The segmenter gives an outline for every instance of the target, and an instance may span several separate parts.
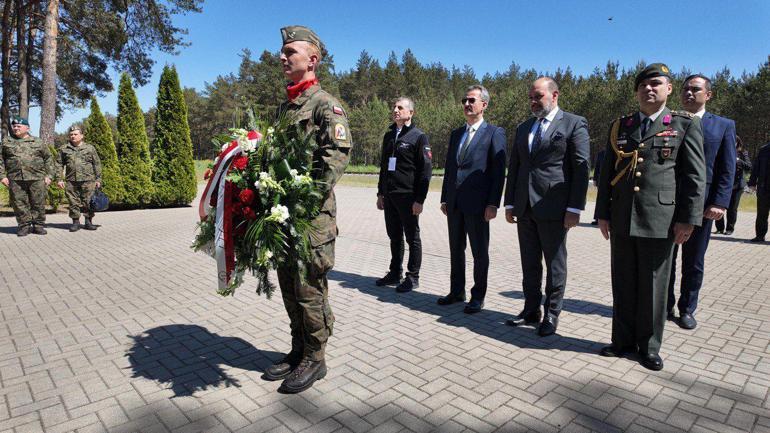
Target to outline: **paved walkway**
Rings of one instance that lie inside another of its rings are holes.
[[[337,265],[330,275],[331,299],[337,321],[328,351],[329,376],[301,395],[277,394],[278,383],[261,380],[262,370],[288,348],[288,322],[279,295],[270,300],[255,296],[248,281],[232,299],[215,295],[214,261],[188,249],[194,235],[195,211],[189,208],[99,214],[99,231],[69,233],[66,213],[49,216],[49,235],[16,238],[13,218],[0,218],[0,432],[130,432],[398,431],[481,432],[625,431],[770,432],[770,246],[744,243],[753,233],[753,215],[741,214],[735,237],[714,237],[710,248],[696,331],[685,331],[668,324],[663,345],[664,371],[649,372],[630,359],[606,359],[595,354],[610,336],[609,246],[595,228],[583,223],[569,234],[569,282],[558,335],[540,339],[532,328],[514,329],[503,325],[504,319],[522,309],[521,273],[515,229],[500,218],[493,220],[489,293],[483,313],[464,316],[461,305],[441,307],[434,301],[448,291],[449,263],[445,221],[438,210],[438,196],[431,192],[422,222],[425,257],[420,290],[406,295],[373,285],[386,270],[389,256],[382,214],[375,209],[374,189],[339,187],[340,236],[337,245]]]

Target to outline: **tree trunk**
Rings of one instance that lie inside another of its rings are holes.
[[[10,117],[10,104],[11,84],[10,80],[11,76],[10,61],[12,45],[13,29],[12,21],[13,7],[14,0],[6,0],[4,3],[2,19],[2,37],[0,66],[2,78],[2,104],[0,107],[0,125],[3,137],[7,136]]]
[[[39,134],[44,143],[52,146],[54,138],[56,117],[56,94],[57,88],[56,84],[57,78],[56,68],[57,64],[57,40],[58,34],[59,0],[49,0],[46,13],[43,54],[43,67],[41,115],[40,133]]]
[[[29,116],[29,68],[27,62],[27,48],[26,44],[27,38],[27,34],[26,17],[29,3],[26,5],[22,4],[22,0],[18,0],[17,15],[17,47],[19,87],[18,91],[19,97],[19,115],[25,118]]]

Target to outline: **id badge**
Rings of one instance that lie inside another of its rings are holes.
[[[389,157],[388,162],[388,171],[395,171],[396,169],[396,157]]]

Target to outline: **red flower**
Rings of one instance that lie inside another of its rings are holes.
[[[245,189],[240,192],[239,197],[240,201],[245,205],[251,205],[254,200],[256,195],[253,190],[247,189]]]
[[[255,211],[251,208],[247,206],[242,208],[243,215],[246,219],[250,220],[254,220],[256,219],[256,215]]]
[[[260,140],[262,137],[262,135],[257,131],[252,130],[248,132],[247,137],[250,140]]]
[[[239,202],[235,202],[232,206],[232,211],[234,215],[242,215],[243,213],[243,204]]]
[[[203,179],[206,180],[207,180],[212,176],[213,172],[213,170],[209,168],[208,170],[207,168],[203,175]]]
[[[248,162],[248,157],[244,156],[239,156],[233,159],[232,167],[240,170],[244,170],[247,166],[249,161]]]

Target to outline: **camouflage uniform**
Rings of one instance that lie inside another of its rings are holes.
[[[10,134],[2,142],[0,146],[0,179],[8,178],[10,182],[9,187],[10,195],[18,224],[20,228],[34,224],[42,227],[45,223],[45,207],[47,194],[46,177],[52,179],[54,169],[52,156],[48,147],[41,139],[31,136],[24,138],[17,138]]]
[[[292,352],[299,353],[314,361],[323,361],[326,342],[332,333],[334,318],[329,304],[327,274],[333,268],[335,239],[338,232],[336,224],[336,203],[333,187],[342,174],[349,161],[351,139],[347,118],[340,104],[335,98],[315,84],[309,88],[293,101],[286,101],[279,108],[279,115],[284,114],[292,117],[294,122],[309,134],[313,134],[318,146],[313,156],[313,178],[323,182],[321,187],[326,197],[319,214],[313,221],[314,228],[310,235],[313,259],[308,268],[306,283],[302,284],[298,274],[287,269],[278,268],[278,277],[284,303],[290,319],[292,342]]]
[[[60,150],[57,157],[57,172],[60,179],[66,179],[66,193],[69,204],[69,216],[74,220],[79,219],[82,211],[88,219],[93,217],[94,213],[90,208],[90,200],[95,190],[96,182],[101,182],[101,163],[95,147],[83,142],[76,146],[70,142]]]

